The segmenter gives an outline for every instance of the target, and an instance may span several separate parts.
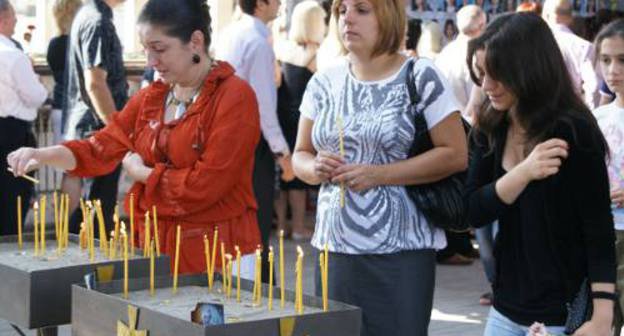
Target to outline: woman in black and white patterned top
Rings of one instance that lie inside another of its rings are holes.
[[[399,53],[405,29],[405,15],[402,0],[370,0],[364,1],[342,0],[335,3],[333,9],[334,20],[338,21],[340,39],[348,54],[347,61],[317,72],[309,83],[300,108],[302,114],[293,162],[297,177],[311,184],[321,184],[318,202],[316,230],[311,244],[321,250],[327,243],[330,253],[329,298],[361,306],[363,310],[363,335],[426,335],[433,295],[435,263],[435,250],[443,248],[446,244],[443,232],[429,224],[407,195],[405,185],[432,182],[467,168],[467,147],[457,104],[449,87],[431,61],[409,59]],[[407,70],[412,62],[416,87],[421,98],[417,110],[424,113],[435,148],[419,156],[407,159],[414,135],[414,118],[406,85]],[[344,207],[341,207],[341,182],[345,186]],[[345,150],[341,156],[341,133]]]

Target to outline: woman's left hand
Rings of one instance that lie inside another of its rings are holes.
[[[149,174],[146,175],[145,172],[148,168],[144,163],[142,159],[139,154],[132,152],[128,152],[124,158],[122,162],[124,168],[129,176],[135,181],[145,183]]]
[[[608,336],[612,335],[611,328],[611,321],[599,321],[592,318],[592,319],[584,323],[572,336]]]
[[[346,164],[339,167],[334,170],[334,175],[330,182],[337,183],[344,182],[348,188],[356,192],[362,192],[380,185],[381,183],[381,175],[379,171],[379,166],[374,165],[356,164]]]

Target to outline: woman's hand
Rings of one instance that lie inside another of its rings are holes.
[[[379,171],[379,166],[358,164],[346,164],[334,170],[334,177],[330,180],[334,183],[339,183],[344,182],[348,188],[356,192],[361,192],[379,186],[381,183],[381,177]]]
[[[615,188],[617,189],[612,190],[610,195],[612,203],[616,205],[619,208],[624,208],[624,190],[619,188]]]
[[[286,156],[278,157],[277,162],[281,169],[282,173],[280,177],[283,181],[288,182],[294,180],[295,176],[293,169],[292,162],[292,156],[288,155]]]
[[[336,174],[336,169],[344,165],[344,159],[340,156],[329,152],[323,151],[319,151],[314,160],[314,171],[315,175],[319,178],[321,182],[325,182],[331,180]]]
[[[522,169],[523,176],[529,181],[540,180],[556,174],[558,173],[563,159],[568,158],[568,143],[560,139],[551,139],[537,145],[532,151],[527,158],[518,165],[518,168]]]
[[[7,162],[8,166],[12,169],[15,176],[22,176],[30,172],[38,169],[41,164],[40,159],[38,156],[38,149],[34,148],[27,147],[23,147],[19,149],[14,151],[7,156]]]
[[[591,320],[584,323],[572,336],[608,336],[612,335],[611,328],[611,321],[603,320],[605,321],[595,320],[593,317]]]
[[[132,152],[128,152],[124,158],[122,162],[124,168],[132,179],[138,182],[145,183],[148,177],[151,172],[151,169],[145,165],[142,158],[136,153]]]

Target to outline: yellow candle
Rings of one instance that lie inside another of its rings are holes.
[[[156,206],[153,206],[153,215],[154,229],[154,233],[156,249],[157,256],[160,257],[161,253],[160,254],[159,235],[158,224],[157,217],[157,213]]]
[[[108,254],[110,259],[115,259],[116,257],[116,251],[114,245],[114,231],[111,231],[110,233],[109,250],[109,254]]]
[[[59,222],[58,203],[58,196],[56,191],[54,191],[53,196],[53,203],[55,232],[55,236],[57,241],[57,246],[59,242]]]
[[[207,235],[204,235],[204,251],[206,263],[206,268],[207,278],[208,288],[211,289],[212,287],[211,279],[210,274],[211,273],[210,266],[211,268],[210,261],[210,247]]]
[[[125,229],[125,224],[121,232],[121,233],[123,237],[124,251],[124,298],[127,299],[128,297],[128,271],[129,273],[128,266],[128,238]]]
[[[319,267],[321,275],[322,299],[323,297],[323,310],[327,312],[327,308],[325,298],[325,294],[327,289],[325,281],[325,276],[324,272],[325,266],[325,257],[323,253],[319,253]]]
[[[94,231],[94,223],[91,204],[90,203],[88,207],[89,238],[89,249],[90,261],[93,262],[95,261],[95,252]]]
[[[327,311],[328,309],[328,293],[329,287],[328,289],[329,257],[328,245],[326,242],[324,249],[324,268],[322,273],[324,286],[325,286],[325,289],[323,293],[323,300],[324,310]]]
[[[226,274],[227,280],[226,293],[226,297],[229,299],[231,295],[232,281],[232,255],[230,254],[226,254]]]
[[[345,157],[344,140],[344,133],[342,117],[339,114],[336,119],[339,135],[339,145],[340,155],[343,159]],[[340,207],[343,208],[345,203],[345,187],[344,182],[340,182]]]
[[[240,286],[241,280],[240,282],[241,264],[241,253],[239,248],[237,244],[235,247],[236,253],[237,273],[237,302],[241,302],[240,295]]]
[[[84,222],[81,222],[79,235],[80,245],[81,249],[85,249],[87,245],[86,232],[86,230]]]
[[[69,207],[70,201],[69,196],[67,193],[65,196],[65,208],[64,231],[65,229],[64,238],[64,245],[63,243],[64,248],[68,248],[69,234]]]
[[[284,265],[284,246],[283,242],[284,238],[284,230],[280,230],[279,237],[279,246],[280,280],[280,308],[283,309],[285,304],[285,288],[284,286],[285,280],[284,270],[285,272]]]
[[[181,233],[181,229],[180,225],[177,226],[176,239],[176,243],[175,258],[174,269],[173,290],[174,295],[177,291],[178,277],[179,265],[180,243]]]
[[[109,254],[107,250],[109,248],[106,234],[106,230],[103,212],[102,209],[100,200],[95,201],[96,216],[97,214],[99,233],[100,247],[100,251],[104,252],[105,254]]]
[[[155,262],[155,257],[153,251],[152,251],[154,247],[153,241],[149,243],[149,247],[150,253],[149,252],[150,262],[150,295],[153,296],[155,291],[154,288],[154,284]],[[177,274],[174,274],[174,286],[177,286]],[[174,287],[174,294],[176,290],[176,287]],[[177,258],[176,260],[176,266],[177,264]]]
[[[39,253],[39,223],[39,214],[38,210],[39,208],[39,204],[36,200],[33,206],[34,216],[33,215],[34,221],[34,253],[36,257]]]
[[[134,256],[135,254],[135,250],[134,243],[135,245],[134,236],[134,195],[132,192],[130,195],[130,241],[131,255]]]
[[[62,252],[64,244],[64,215],[65,199],[64,194],[60,193],[59,206],[59,239],[57,247],[57,253],[59,254]]]
[[[120,240],[121,236],[120,235],[120,226],[119,217],[118,206],[116,205],[114,209],[113,219],[114,225],[114,237],[110,237],[115,241],[113,245],[116,250],[119,249],[121,243]]]
[[[222,280],[222,284],[224,291],[224,295],[225,293],[226,286],[227,284],[226,271],[225,266],[226,268],[225,257],[225,251],[224,242],[221,242],[221,263],[222,261],[221,268]]]
[[[218,231],[218,227],[215,227],[213,238],[213,242],[211,258],[211,263],[210,286],[211,284],[210,289],[212,289],[212,285],[214,282],[214,275],[216,259],[217,249]]]
[[[149,212],[145,212],[144,232],[145,239],[144,242],[144,257],[148,257],[151,252],[151,249],[149,248],[151,240],[150,229],[150,223]]]
[[[269,282],[268,303],[268,310],[272,312],[273,294],[273,275],[274,255],[273,248],[271,245],[269,248],[268,260],[269,258]]]
[[[257,247],[256,252],[255,274],[254,295],[253,299],[254,303],[255,304],[260,304],[261,292],[261,249]]]
[[[18,241],[18,246],[21,251],[23,247],[22,230],[22,207],[21,196],[17,195],[17,221]]]
[[[41,210],[40,208],[41,219],[40,223],[41,227],[40,234],[41,234],[40,243],[41,250],[41,254],[44,255],[46,251],[46,196],[42,194],[40,204]]]

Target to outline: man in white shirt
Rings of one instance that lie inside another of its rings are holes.
[[[259,106],[262,137],[256,149],[253,177],[254,192],[258,205],[257,217],[262,239],[264,255],[263,260],[267,261],[268,243],[272,224],[275,181],[275,157],[281,168],[291,176],[292,170],[290,163],[290,150],[280,127],[277,116],[277,89],[275,79],[275,55],[272,48],[270,31],[267,24],[276,18],[281,4],[280,0],[239,0],[239,5],[243,13],[241,19],[233,24],[219,47],[216,54],[217,58],[229,62],[236,70],[237,75],[248,82],[255,91]],[[263,279],[268,279],[268,263],[263,263]]]
[[[468,42],[473,38],[480,35],[484,30],[486,23],[486,16],[483,10],[477,5],[465,5],[457,13],[457,17],[456,21],[459,32],[457,38],[448,44],[441,52],[435,60],[435,64],[446,77],[453,91],[455,97],[460,104],[462,116],[469,120],[473,117],[466,114],[466,109],[470,96],[471,91],[474,85],[466,61]]]
[[[593,47],[591,43],[574,34],[569,28],[573,22],[572,5],[568,0],[546,0],[543,5],[542,16],[549,25],[560,48],[570,75],[574,87],[584,100],[591,110],[595,107],[599,98],[598,90],[599,88],[598,81],[593,64]]]
[[[26,146],[34,147],[36,143],[32,130],[32,121],[37,117],[37,110],[47,98],[47,90],[40,82],[27,55],[17,48],[10,38],[14,33],[15,26],[17,21],[15,11],[8,0],[0,0],[0,70],[0,124],[0,185],[2,189],[0,196],[0,235],[17,234],[17,214],[16,199],[19,194],[24,209],[22,213],[23,221],[33,190],[33,185],[24,179],[15,177],[7,171],[7,165],[6,158],[9,153],[21,147]]]

